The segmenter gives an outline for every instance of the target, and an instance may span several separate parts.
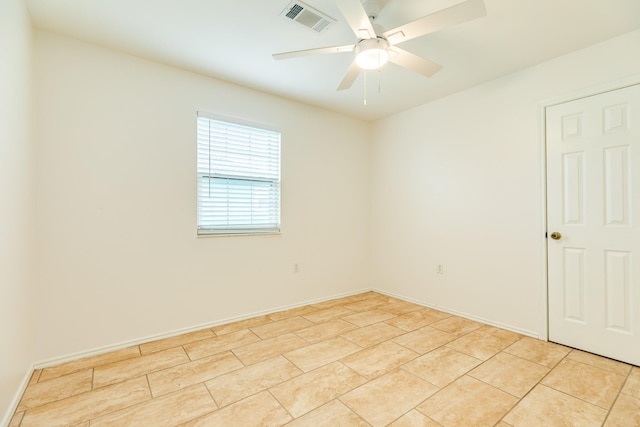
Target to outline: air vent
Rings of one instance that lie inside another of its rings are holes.
[[[281,15],[316,32],[321,32],[327,28],[332,23],[336,22],[336,20],[300,1],[293,1],[284,10]]]

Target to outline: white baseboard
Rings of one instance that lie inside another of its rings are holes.
[[[419,300],[377,289],[372,289],[372,291],[399,299],[410,302],[454,315],[496,327],[514,332],[537,339],[542,339],[537,332],[527,330],[516,327],[480,317],[461,312],[445,307],[432,305]]]
[[[4,427],[8,427],[24,393],[34,372],[34,368],[32,366],[26,373],[9,406],[6,413],[0,422],[0,426]]]
[[[361,293],[371,291],[371,288],[359,290],[306,301],[290,305],[277,307],[270,309],[229,318],[221,319],[168,332],[139,338],[133,340],[127,341],[70,354],[64,356],[43,360],[35,363],[32,369],[40,369],[84,358],[98,355],[157,340],[174,337],[183,334],[230,323],[244,320],[255,317],[271,314],[282,311],[339,298],[347,297]]]

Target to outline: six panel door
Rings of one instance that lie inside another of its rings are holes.
[[[547,177],[548,279],[549,340],[640,366],[640,84],[600,94],[546,108]]]

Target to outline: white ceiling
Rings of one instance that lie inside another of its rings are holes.
[[[291,0],[26,0],[35,26],[224,80],[368,120],[374,120],[430,101],[636,29],[640,28],[640,0],[485,0],[488,16],[403,43],[400,47],[441,64],[445,67],[433,77],[427,78],[392,64],[385,65],[381,72],[367,72],[367,106],[363,105],[364,79],[362,73],[350,90],[336,92],[337,87],[352,60],[352,53],[311,56],[278,61],[271,58],[272,53],[329,46],[353,44],[357,41],[332,0],[302,0],[338,21],[323,32],[316,33],[280,15]],[[461,0],[387,0],[376,22],[384,28],[392,28],[454,4]]]

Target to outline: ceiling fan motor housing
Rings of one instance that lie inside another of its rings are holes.
[[[355,47],[355,61],[358,66],[363,69],[375,69],[379,68],[387,62],[389,58],[388,51],[389,43],[386,39],[379,37],[375,38],[361,40]]]

